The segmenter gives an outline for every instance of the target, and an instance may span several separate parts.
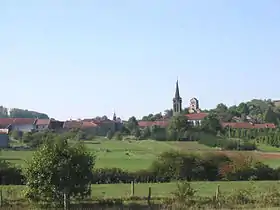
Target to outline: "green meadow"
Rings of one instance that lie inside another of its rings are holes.
[[[164,141],[142,140],[143,141],[127,140],[120,141],[114,140],[108,140],[104,138],[98,138],[93,141],[86,141],[84,142],[89,151],[93,152],[96,156],[96,168],[110,168],[115,167],[130,171],[145,169],[149,167],[154,159],[162,152],[173,150],[178,150],[186,152],[192,152],[199,153],[221,151],[195,142],[186,142]],[[280,149],[263,145],[258,145],[261,151],[255,152],[235,151],[237,152],[232,151],[226,152],[233,154],[241,153],[246,154],[251,154],[257,157],[261,161],[275,168],[280,166]],[[26,163],[32,156],[33,151],[27,151],[3,150],[0,157],[10,162],[18,165],[24,167]]]

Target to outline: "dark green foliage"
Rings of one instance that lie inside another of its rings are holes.
[[[9,184],[18,185],[24,183],[25,178],[24,177],[22,174],[22,170],[21,169],[16,167],[8,162],[5,161],[0,159],[0,180],[1,184],[6,185],[11,185]]]
[[[11,137],[17,140],[21,140],[23,136],[23,133],[24,132],[15,130],[11,132]]]
[[[216,134],[217,134],[218,131],[222,131],[222,129],[220,121],[218,118],[219,117],[215,114],[210,113],[210,114],[201,121],[201,127],[202,131],[209,133]]]
[[[26,110],[20,109],[14,108],[16,109],[12,109],[11,108],[10,113],[8,117],[15,118],[34,118],[45,119],[49,119],[48,115],[46,115],[46,114],[33,111]]]
[[[66,193],[71,197],[84,197],[90,194],[90,186],[92,179],[92,171],[95,161],[94,156],[87,152],[83,144],[79,143],[70,146],[65,140],[57,140],[50,143],[48,142],[43,144],[34,154],[32,160],[29,162],[25,172],[27,185],[26,197],[34,202],[45,202],[43,201],[61,203],[63,200],[63,194]]]
[[[112,131],[110,129],[107,133],[106,138],[108,139],[112,139],[114,135]]]
[[[114,135],[114,138],[117,140],[122,140],[123,138],[123,136],[121,132],[117,131]]]

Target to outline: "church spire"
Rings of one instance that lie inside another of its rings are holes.
[[[173,99],[173,115],[177,115],[181,113],[182,109],[182,98],[180,97],[179,88],[178,80],[177,78],[176,84],[175,97]]]
[[[116,121],[117,119],[115,111],[114,112],[113,117],[113,121]]]
[[[178,80],[177,78],[176,85],[175,98],[178,99],[180,98],[179,87]]]

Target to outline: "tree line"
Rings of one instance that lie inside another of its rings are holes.
[[[34,111],[27,110],[16,108],[10,109],[6,108],[8,107],[0,106],[0,118],[34,118],[45,119],[49,119],[49,116],[47,114]]]
[[[220,102],[215,108],[207,110],[201,110],[202,112],[218,114],[217,115],[219,119],[225,122],[248,122],[248,121],[256,123],[273,123],[279,125],[280,121],[280,107],[277,107],[271,99],[266,100],[254,99],[247,102],[242,102],[238,105],[228,106]],[[171,118],[173,114],[172,109],[168,109],[161,113],[151,114],[142,117],[142,120],[147,121],[154,121],[159,120],[165,118]],[[182,114],[188,114],[188,110],[186,107],[182,112]]]

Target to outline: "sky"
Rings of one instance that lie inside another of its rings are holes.
[[[280,0],[275,0],[131,0],[0,0],[0,77],[1,95],[0,104],[12,108],[22,108],[46,113],[51,117],[61,120],[92,117],[106,115],[111,118],[114,112],[124,120],[132,116],[141,117],[150,113],[158,113],[171,108],[175,90],[175,84],[178,77],[184,107],[188,107],[190,98],[195,97],[199,100],[201,109],[213,108],[219,103],[232,105],[255,98],[262,99],[280,99],[279,85],[280,73]]]

